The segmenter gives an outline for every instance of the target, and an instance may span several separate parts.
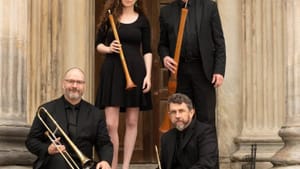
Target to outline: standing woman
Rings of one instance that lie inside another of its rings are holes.
[[[124,156],[122,169],[128,169],[135,145],[137,133],[139,110],[149,110],[152,108],[151,95],[151,72],[152,64],[151,41],[151,35],[149,22],[144,12],[143,1],[141,0],[107,0],[104,8],[104,12],[101,17],[100,20],[96,45],[97,51],[106,55],[100,75],[100,84],[98,90],[96,101],[96,106],[104,110],[105,112],[108,129],[113,145],[114,153],[112,165],[112,169],[116,169],[118,162],[119,138],[118,132],[119,118],[119,112],[126,112],[126,128],[124,142]],[[125,90],[126,86],[126,81],[119,54],[121,47],[122,47],[130,76],[136,85],[136,88],[129,90]],[[112,12],[121,43],[115,40],[108,17],[108,9]]]

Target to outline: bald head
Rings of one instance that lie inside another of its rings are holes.
[[[64,96],[67,101],[74,105],[80,102],[82,98],[85,88],[85,80],[84,73],[80,68],[74,67],[69,69],[65,72],[65,73],[63,81],[63,86]]]
[[[65,72],[64,77],[64,79],[69,79],[67,78],[74,75],[77,76],[81,76],[82,80],[85,80],[85,76],[84,73],[80,68],[76,67],[73,67],[69,69]]]

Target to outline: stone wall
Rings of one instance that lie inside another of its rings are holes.
[[[0,166],[31,165],[35,157],[25,149],[24,142],[37,107],[44,102],[61,95],[61,79],[65,70],[76,65],[86,72],[86,80],[88,83],[93,76],[94,36],[94,1],[78,0],[44,0],[40,1],[32,0],[0,0],[0,118]],[[92,100],[94,88],[92,84],[87,83],[87,90],[84,96],[86,100]]]

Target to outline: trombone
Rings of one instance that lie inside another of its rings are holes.
[[[79,167],[74,160],[67,151],[61,151],[59,147],[57,146],[62,145],[60,142],[55,142],[56,138],[57,138],[55,134],[57,130],[62,134],[65,139],[70,145],[80,160],[83,169],[89,169],[93,168],[95,164],[94,161],[93,161],[85,156],[72,141],[58,124],[55,120],[47,110],[46,108],[42,107],[40,107],[37,112],[37,116],[42,123],[46,128],[47,130],[45,133],[58,150],[69,166],[73,169],[80,169]],[[41,116],[41,112],[44,112],[53,123],[54,124],[56,128],[54,131],[49,128],[51,127],[49,127]]]

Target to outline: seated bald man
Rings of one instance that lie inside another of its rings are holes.
[[[111,165],[113,149],[107,130],[104,114],[97,108],[83,99],[82,97],[85,90],[85,79],[84,72],[80,69],[75,67],[67,70],[62,81],[63,94],[61,97],[46,103],[40,106],[46,109],[68,136],[84,155],[91,159],[93,158],[93,145],[101,161],[95,164],[93,168],[100,169],[111,169],[110,165]],[[25,143],[28,150],[37,156],[37,160],[33,164],[33,169],[69,169],[70,167],[62,156],[60,151],[64,152],[66,150],[75,161],[80,168],[82,167],[81,161],[78,156],[73,150],[61,133],[57,131],[57,135],[56,143],[60,142],[62,144],[57,146],[44,134],[47,130],[38,117],[36,116],[33,122]],[[42,118],[51,129],[53,132],[55,129],[54,125],[50,120],[48,116],[44,113],[40,113]]]

